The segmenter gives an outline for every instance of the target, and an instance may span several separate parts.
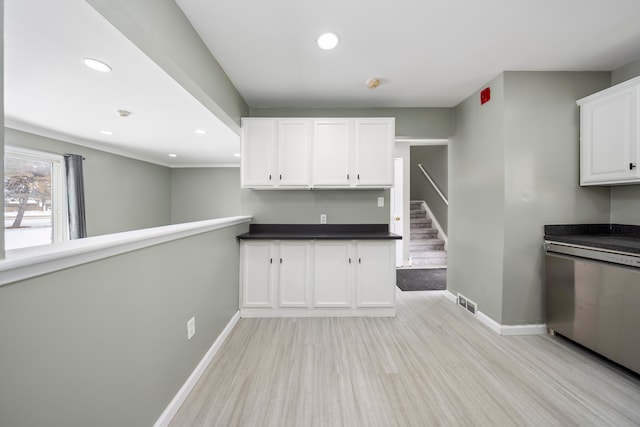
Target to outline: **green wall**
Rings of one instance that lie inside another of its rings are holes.
[[[240,215],[240,168],[183,168],[171,170],[171,219],[174,224],[179,223]]]
[[[304,109],[288,108],[250,108],[250,117],[395,117],[395,130],[397,138],[430,139],[447,139],[453,134],[455,125],[453,108],[308,108]]]
[[[292,190],[282,191],[256,190],[242,189],[241,194],[241,207],[242,215],[254,215],[253,223],[272,224],[320,224],[320,214],[327,214],[327,224],[364,224],[368,223],[383,224],[388,224],[390,219],[389,212],[389,190]],[[384,197],[384,207],[377,207],[377,197]]]
[[[136,427],[153,425],[238,309],[239,247],[235,236],[249,230],[246,223],[111,257],[0,287],[0,379],[0,425],[15,427],[51,426],[70,427]],[[196,323],[196,335],[188,342],[186,323],[194,315]]]
[[[94,236],[138,229],[167,225],[171,223],[171,172],[169,168],[41,136],[5,127],[5,140],[7,144],[39,150],[57,154],[79,154],[85,157],[83,168],[85,184],[85,198],[88,236]]]
[[[504,175],[505,223],[502,323],[509,325],[545,323],[544,310],[544,252],[542,246],[543,225],[547,224],[570,223],[596,223],[609,222],[609,188],[587,188],[579,186],[579,111],[576,100],[608,86],[610,73],[534,72],[505,72],[504,133],[503,137],[505,165]]]
[[[422,164],[425,170],[431,177],[444,196],[448,197],[448,145],[434,145],[432,146],[412,146],[410,150],[410,196],[411,200],[424,200],[445,233],[447,235],[448,217],[448,206],[441,198],[419,168],[417,164]]]
[[[543,288],[543,225],[554,223],[609,222],[610,193],[607,187],[582,187],[578,186],[579,168],[579,140],[577,99],[607,87],[610,81],[610,73],[583,72],[505,72],[486,86],[491,86],[492,100],[481,107],[478,90],[456,108],[457,130],[449,146],[449,291],[462,293],[477,303],[480,310],[502,325],[536,324],[544,323]]]
[[[497,321],[501,322],[504,244],[504,173],[505,163],[502,140],[504,121],[504,77],[501,75],[488,84],[491,88],[492,100],[481,107],[479,101],[479,92],[475,93],[456,107],[456,131],[449,144],[448,186],[449,194],[448,260],[447,288],[452,293],[460,292],[477,303],[478,309]]]

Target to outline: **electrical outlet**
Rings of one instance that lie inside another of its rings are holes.
[[[327,222],[327,215],[325,214],[321,214],[320,217],[320,223],[322,224],[326,224]]]
[[[380,207],[384,207],[384,197],[378,197],[377,202],[377,206]]]
[[[195,317],[192,317],[192,318],[188,320],[187,324],[188,340],[190,340],[195,334]]]

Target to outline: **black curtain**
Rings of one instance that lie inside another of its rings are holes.
[[[83,170],[83,156],[72,154],[64,154],[67,185],[69,228],[69,233],[70,239],[77,239],[86,237],[86,227],[85,204],[84,193]]]

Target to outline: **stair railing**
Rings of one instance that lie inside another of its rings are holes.
[[[448,207],[448,201],[447,199],[441,191],[427,172],[424,168],[422,164],[418,163],[418,166],[422,172],[428,180],[439,196]]]

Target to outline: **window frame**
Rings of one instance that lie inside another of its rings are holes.
[[[57,243],[69,240],[67,188],[65,173],[65,164],[63,155],[51,153],[39,150],[5,144],[4,149],[4,156],[10,156],[19,157],[30,160],[50,162],[52,164],[51,177],[51,186],[52,240],[50,244]],[[15,249],[23,249],[23,247]]]

